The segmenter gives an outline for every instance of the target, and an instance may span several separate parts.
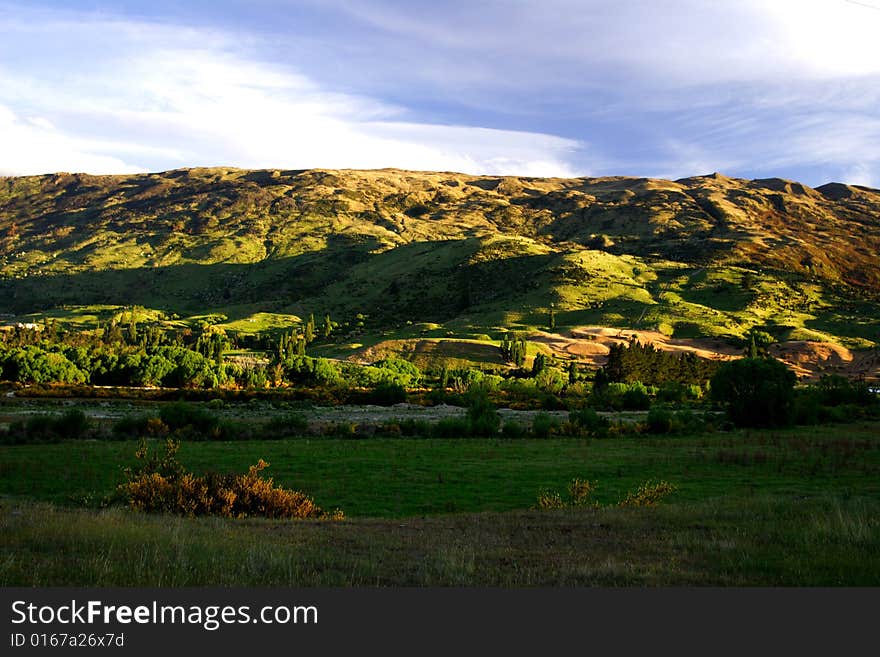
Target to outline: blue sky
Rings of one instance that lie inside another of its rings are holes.
[[[818,185],[831,180],[880,186],[880,0],[606,0],[479,1],[277,0],[19,2],[0,0],[0,175],[69,171],[118,173],[200,166],[275,168],[399,168],[542,176],[632,175],[674,178],[715,172],[747,178],[778,176]]]

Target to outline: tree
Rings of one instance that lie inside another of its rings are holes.
[[[534,358],[531,373],[533,377],[537,376],[541,372],[544,370],[547,365],[546,358],[544,354],[539,352]]]
[[[555,330],[556,326],[556,318],[555,309],[551,306],[549,313],[548,324],[550,330]]]
[[[314,314],[310,314],[304,329],[304,337],[306,344],[310,343],[314,340],[315,336],[315,325]]]
[[[322,335],[325,339],[330,337],[332,330],[332,324],[330,314],[326,314],[324,318],[322,329]]]
[[[711,380],[711,392],[713,400],[726,403],[731,420],[738,426],[777,426],[790,424],[793,415],[795,374],[782,363],[773,359],[765,358],[745,358],[726,363],[720,367]]]
[[[750,333],[750,339],[748,351],[748,356],[750,359],[754,359],[758,358],[758,352],[757,345],[755,339],[755,335]]]
[[[502,356],[507,362],[512,362],[518,367],[522,367],[525,361],[526,353],[526,344],[524,339],[514,334],[512,338],[506,336],[501,340],[499,348]]]
[[[577,362],[573,360],[569,362],[567,370],[568,378],[568,383],[573,384],[577,381],[578,373]]]

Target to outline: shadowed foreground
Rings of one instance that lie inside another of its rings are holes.
[[[3,501],[0,505],[0,586],[182,586],[211,585],[294,586],[492,586],[833,585],[880,585],[880,503],[862,498],[821,497],[811,498],[757,497],[749,501],[673,504],[656,508],[509,512],[389,520],[371,519],[338,522],[193,519],[139,515],[122,509],[98,511],[59,508],[45,503]]]

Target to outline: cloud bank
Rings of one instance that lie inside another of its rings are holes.
[[[572,163],[573,155],[584,147],[578,140],[534,132],[408,121],[406,109],[371,97],[329,91],[305,75],[231,52],[229,39],[196,31],[127,22],[81,21],[44,23],[38,27],[14,26],[20,39],[50,40],[64,34],[69,50],[80,54],[79,67],[59,80],[5,66],[0,71],[0,123],[0,174],[29,174],[63,170],[96,173],[120,173],[183,166],[231,165],[248,168],[398,168],[544,176],[574,176],[582,173]],[[86,56],[90,49],[104,53]]]
[[[93,12],[73,11],[61,0],[42,0],[44,8],[0,1],[0,140],[0,173],[32,173],[59,169],[116,172],[202,165],[253,167],[403,168],[528,175],[647,175],[673,178],[715,171],[747,177],[785,176],[815,185],[834,179],[880,187],[880,9],[847,0],[745,0],[709,3],[699,0],[601,2],[594,0],[404,2],[400,0],[288,0],[284,2],[216,0],[206,12],[204,3],[153,3],[142,0],[92,0]]]

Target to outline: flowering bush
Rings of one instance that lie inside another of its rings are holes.
[[[600,508],[600,504],[592,499],[592,495],[597,487],[595,482],[575,478],[570,482],[567,491],[569,497],[565,500],[558,492],[545,489],[539,492],[537,501],[533,508],[542,510],[581,507]],[[677,487],[665,481],[656,482],[647,481],[635,491],[629,492],[625,498],[617,503],[617,507],[633,507],[656,506],[664,497],[675,491]]]

